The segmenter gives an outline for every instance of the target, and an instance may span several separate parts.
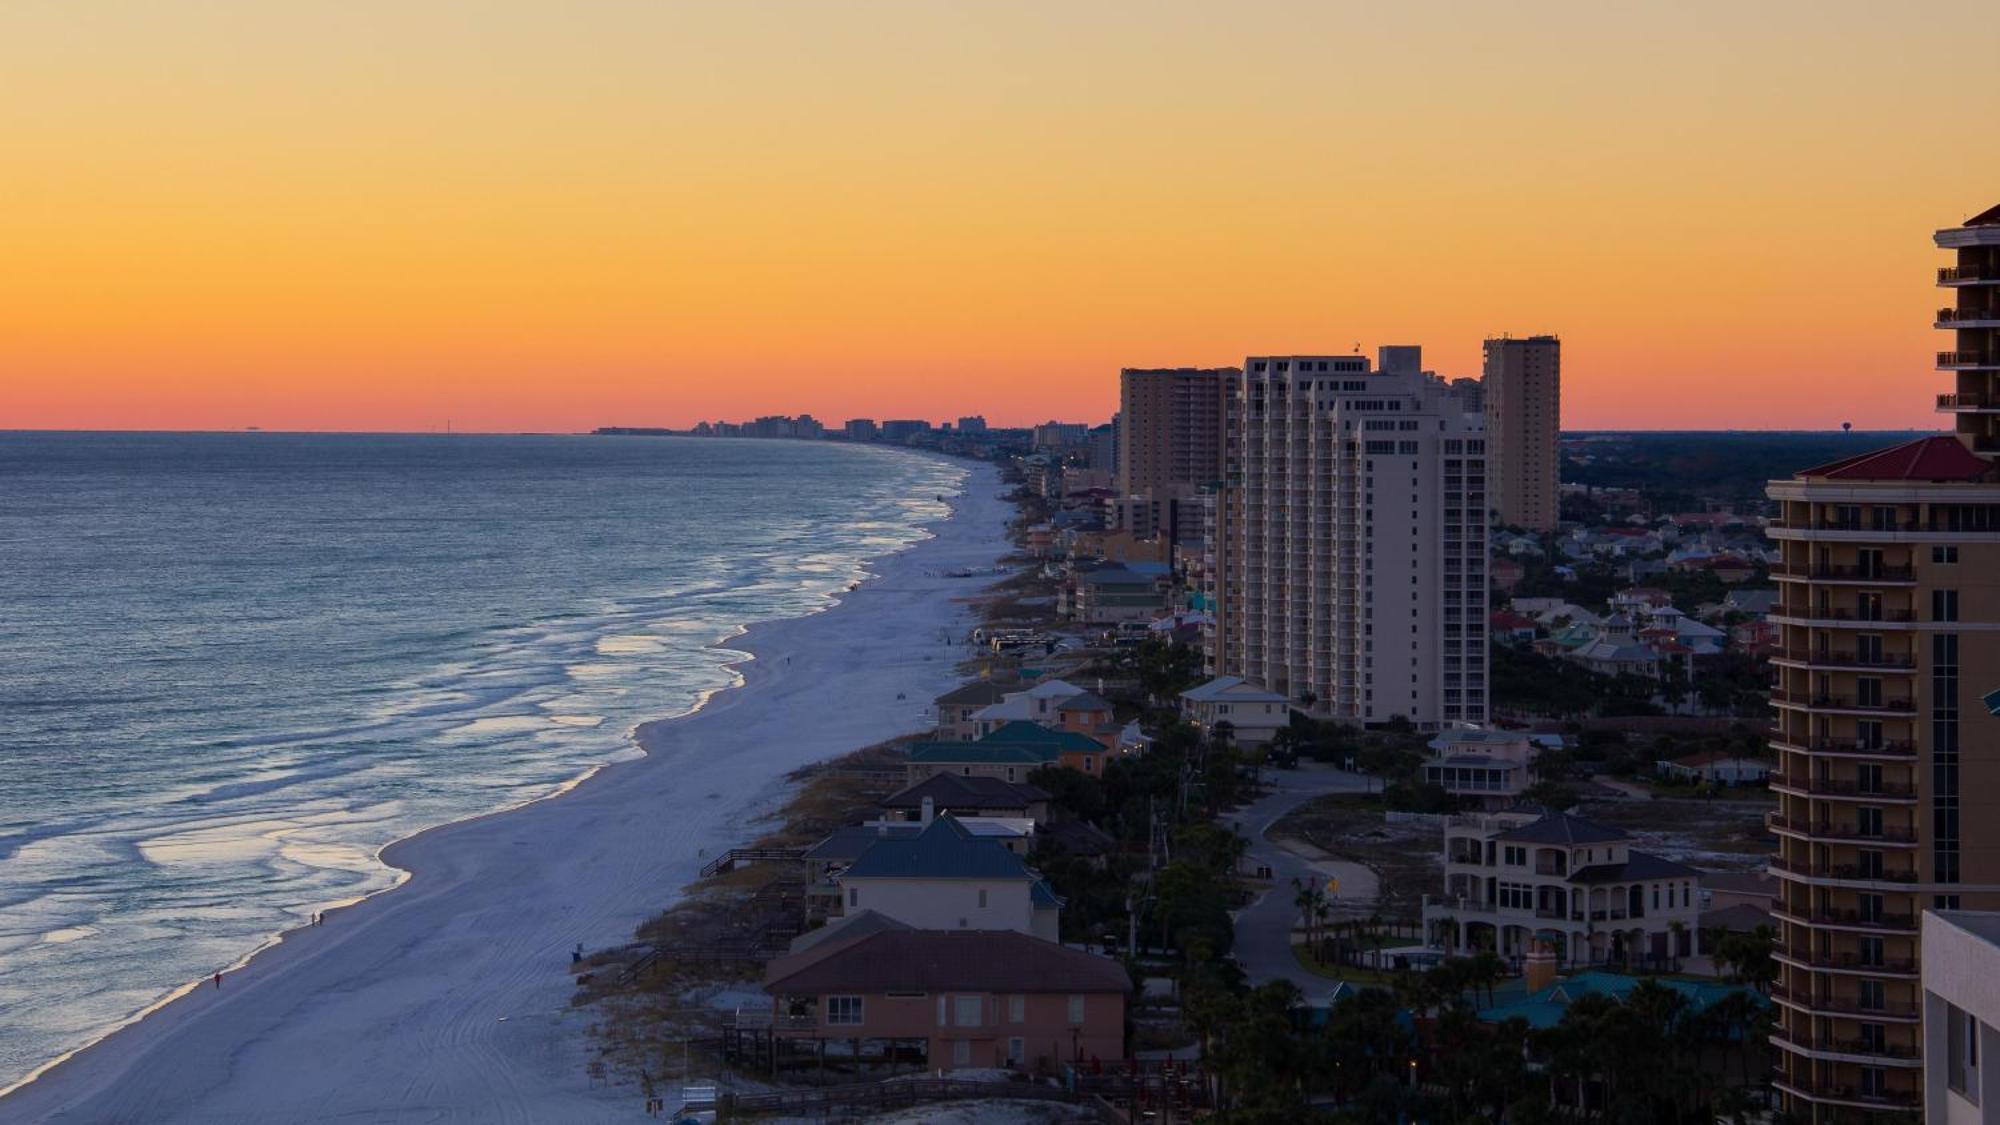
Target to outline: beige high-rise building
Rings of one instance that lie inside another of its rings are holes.
[[[1559,517],[1560,341],[1552,335],[1488,340],[1484,343],[1483,385],[1493,512],[1500,523],[1543,532],[1554,530]]]
[[[1242,374],[1235,368],[1209,369],[1194,368],[1150,369],[1126,368],[1121,371],[1118,446],[1118,489],[1122,495],[1163,495],[1173,486],[1199,487],[1222,478],[1225,463],[1226,410]]]
[[[2000,812],[1989,799],[2000,790],[2000,725],[1979,699],[2000,684],[2000,468],[1994,461],[2000,366],[2000,207],[1934,237],[1956,257],[1937,280],[1956,300],[1935,319],[1957,339],[1936,361],[1957,380],[1938,407],[1957,416],[1957,434],[1931,437],[1805,470],[1768,488],[1778,510],[1768,532],[1783,554],[1772,570],[1783,595],[1769,618],[1781,630],[1773,690],[1776,809],[1769,818],[1779,848],[1769,867],[1779,880],[1776,1087],[1799,1120],[1821,1123],[1865,1122],[1920,1109],[1922,1093],[1919,919],[1924,909],[2000,909]]]
[[[1309,712],[1359,724],[1383,723],[1399,715],[1425,728],[1487,719],[1487,518],[1484,420],[1437,376],[1422,371],[1418,348],[1381,348],[1379,369],[1362,356],[1251,356],[1236,400],[1228,477],[1206,497],[1203,578],[1213,614],[1203,636],[1207,668],[1284,694]]]

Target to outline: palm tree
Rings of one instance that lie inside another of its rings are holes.
[[[1305,922],[1307,947],[1310,952],[1315,948],[1315,921],[1325,901],[1325,892],[1316,881],[1294,877],[1292,883],[1295,889],[1294,904]]]

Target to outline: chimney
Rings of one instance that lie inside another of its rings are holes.
[[[927,826],[932,822],[935,813],[934,798],[927,796],[922,799],[920,823]]]
[[[1536,939],[1531,941],[1523,963],[1524,983],[1531,994],[1551,986],[1556,980],[1557,960],[1552,946],[1546,941]]]

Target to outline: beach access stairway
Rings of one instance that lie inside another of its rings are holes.
[[[700,877],[707,878],[731,872],[739,863],[798,861],[803,858],[805,848],[772,848],[740,847],[733,848],[711,860],[700,869]]]

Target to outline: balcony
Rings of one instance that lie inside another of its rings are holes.
[[[1777,959],[1801,968],[1883,976],[1917,976],[1917,962],[1911,958],[1883,958],[1867,963],[1854,954],[1814,953],[1789,945],[1775,945],[1771,954]]]
[[[1774,654],[1772,659],[1777,662],[1800,665],[1812,668],[1839,669],[1875,669],[1913,671],[1915,662],[1912,654],[1864,653],[1848,651],[1816,651],[1805,649],[1786,649]]]
[[[1936,396],[1937,409],[1941,411],[1969,413],[1993,411],[2000,412],[2000,400],[1989,400],[1983,395],[1967,393],[1941,393]]]
[[[1781,903],[1772,910],[1775,917],[1797,924],[1831,928],[1911,935],[1917,933],[1918,923],[1916,915],[1903,913],[1885,913],[1870,917],[1850,909],[1823,909],[1814,911]]]
[[[1918,841],[1913,828],[1886,826],[1874,834],[1864,834],[1858,825],[1806,821],[1799,818],[1790,818],[1772,812],[1766,816],[1766,824],[1773,832],[1841,843],[1851,842],[1913,845]]]
[[[1903,782],[1884,782],[1864,787],[1857,781],[1841,779],[1804,777],[1787,774],[1772,774],[1767,781],[1770,787],[1799,795],[1816,796],[1851,797],[1866,800],[1879,798],[1886,802],[1900,802],[1914,799],[1917,795],[1915,785]]]
[[[1937,283],[1941,286],[1952,286],[1987,283],[2000,281],[2000,269],[1990,266],[1975,264],[1940,267],[1937,272]]]
[[[1914,702],[1908,699],[1888,699],[1865,701],[1847,696],[1794,691],[1774,690],[1769,698],[1775,704],[1825,711],[1849,711],[1870,714],[1887,714],[1913,718],[1916,713]]]
[[[1790,989],[1778,984],[1770,990],[1770,997],[1786,1007],[1819,1013],[1832,1013],[1855,1016],[1873,1020],[1912,1022],[1920,1019],[1920,1010],[1915,1003],[1887,1004],[1877,1007],[1863,1007],[1857,999],[1836,997],[1828,995],[1813,996],[1810,992]]]
[[[1946,307],[1937,310],[1933,326],[1939,328],[2000,326],[2000,308],[1992,309],[1962,309]]]
[[[1912,583],[1915,579],[1914,568],[1910,566],[1880,566],[1832,565],[1776,564],[1769,569],[1774,577],[1815,580],[1885,584],[1894,583]]]
[[[1936,352],[1936,366],[1941,369],[1964,370],[2000,367],[2000,358],[1986,352],[1953,350]]]
[[[1867,743],[1857,739],[1837,739],[1833,738],[1795,739],[1781,731],[1772,731],[1772,741],[1794,752],[1854,757],[1910,759],[1916,756],[1915,742],[1908,740],[1889,740],[1877,743]]]
[[[1922,1104],[1920,1091],[1877,1090],[1867,1091],[1855,1086],[1813,1082],[1804,1078],[1795,1080],[1785,1076],[1782,1071],[1773,1073],[1772,1086],[1781,1092],[1810,1101],[1845,1105],[1862,1108],[1914,1111]]]
[[[1845,883],[1876,884],[1913,884],[1917,882],[1917,872],[1913,869],[1894,869],[1868,870],[1857,864],[1818,865],[1774,855],[1767,863],[1772,871],[1799,878]]]
[[[1780,1027],[1770,1038],[1774,1044],[1797,1051],[1865,1059],[1870,1062],[1885,1062],[1891,1065],[1919,1065],[1920,1053],[1915,1046],[1888,1042],[1872,1042],[1858,1038],[1847,1038],[1828,1035],[1793,1034]]]
[[[1916,620],[1914,611],[1909,609],[1884,609],[1866,615],[1855,609],[1827,606],[1812,607],[1796,604],[1779,604],[1771,610],[1771,617],[1785,617],[1822,622],[1856,623],[1870,625],[1911,623]]]

